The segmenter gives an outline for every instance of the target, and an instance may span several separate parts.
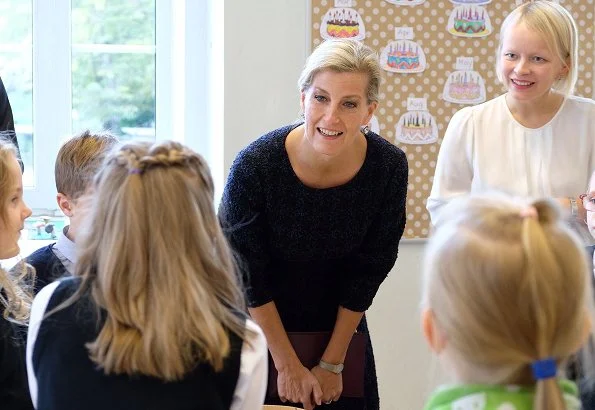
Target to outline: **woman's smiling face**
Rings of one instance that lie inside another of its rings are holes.
[[[301,93],[301,103],[305,119],[305,135],[315,152],[329,156],[336,156],[350,148],[361,133],[360,128],[369,122],[378,103],[367,101],[368,75],[364,73],[340,72],[326,70],[320,72],[315,75],[309,88]]]
[[[529,28],[523,23],[512,24],[503,35],[502,44],[498,66],[499,74],[508,90],[509,96],[519,102],[535,102],[548,95],[553,86],[560,77],[568,74],[568,68],[551,49],[542,36]]]

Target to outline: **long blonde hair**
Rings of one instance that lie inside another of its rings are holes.
[[[2,316],[6,319],[19,323],[24,324],[28,321],[29,317],[32,298],[31,290],[34,279],[34,271],[32,267],[24,262],[20,262],[15,269],[8,272],[0,267],[0,303],[3,308]],[[7,204],[10,191],[15,181],[14,181],[10,171],[10,160],[17,158],[17,149],[6,137],[0,133],[0,217],[6,224],[7,216],[7,210],[5,205]]]
[[[470,383],[505,384],[536,384],[534,409],[565,409],[562,394],[556,378],[534,381],[530,366],[533,362],[552,357],[560,366],[579,349],[585,337],[588,306],[592,298],[585,253],[578,238],[564,223],[555,204],[547,200],[536,201],[528,209],[508,198],[497,196],[472,197],[449,204],[436,225],[436,230],[428,245],[424,273],[424,304],[432,310],[438,327],[447,338],[447,346]]]
[[[230,351],[229,330],[246,340],[242,313],[245,309],[228,245],[220,229],[213,203],[214,187],[208,166],[202,157],[179,143],[168,141],[158,143],[130,142],[109,154],[95,178],[86,204],[87,212],[81,235],[77,242],[79,254],[75,275],[83,279],[75,299],[88,289],[94,303],[105,310],[106,320],[96,339],[87,345],[91,358],[108,374],[142,374],[166,380],[179,380],[199,362],[206,362],[219,372]]]

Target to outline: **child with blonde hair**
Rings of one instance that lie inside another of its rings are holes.
[[[18,410],[33,409],[27,390],[27,379],[25,367],[25,342],[26,326],[29,316],[31,298],[22,281],[28,274],[25,263],[19,272],[14,271],[12,275],[0,267],[0,408],[10,410]],[[18,160],[16,147],[6,140],[0,138],[0,259],[8,259],[17,256],[20,250],[18,242],[25,219],[31,215],[31,211],[24,202],[21,168]]]
[[[214,187],[208,166],[202,157],[179,143],[167,142],[130,142],[108,154],[90,189],[91,201],[82,201],[85,216],[77,237],[78,259],[74,277],[55,282],[42,289],[33,303],[27,350],[27,363],[31,396],[37,409],[129,409],[256,409],[262,406],[266,384],[267,350],[263,333],[244,313],[243,296],[236,278],[229,248],[219,226],[213,203]]]
[[[576,385],[562,377],[560,369],[586,342],[591,326],[588,307],[592,300],[591,286],[584,249],[579,239],[561,219],[556,204],[549,200],[540,200],[526,206],[505,197],[493,196],[476,197],[472,196],[449,204],[436,222],[436,230],[429,242],[425,261],[422,323],[425,337],[433,351],[438,355],[455,384],[438,389],[427,402],[425,410],[542,410],[581,409]]]

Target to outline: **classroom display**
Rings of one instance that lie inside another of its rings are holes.
[[[310,15],[311,49],[329,38],[356,38],[376,50],[383,70],[379,104],[370,128],[398,146],[406,153],[409,163],[409,180],[407,206],[407,223],[403,238],[426,238],[430,230],[430,219],[424,206],[430,191],[441,140],[452,115],[465,106],[478,104],[502,94],[505,90],[498,81],[495,72],[495,59],[500,27],[503,20],[523,0],[311,0]],[[595,13],[595,0],[560,0],[559,3],[569,10],[576,21],[579,32],[579,77],[575,91],[576,95],[593,98],[595,32],[593,24]]]

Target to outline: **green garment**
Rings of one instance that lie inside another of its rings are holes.
[[[533,406],[534,388],[515,386],[477,385],[455,385],[440,388],[434,392],[425,405],[424,410],[532,410]],[[578,388],[574,383],[567,380],[560,380],[560,385],[562,389],[566,403],[567,410],[581,410],[581,405],[578,395]]]

